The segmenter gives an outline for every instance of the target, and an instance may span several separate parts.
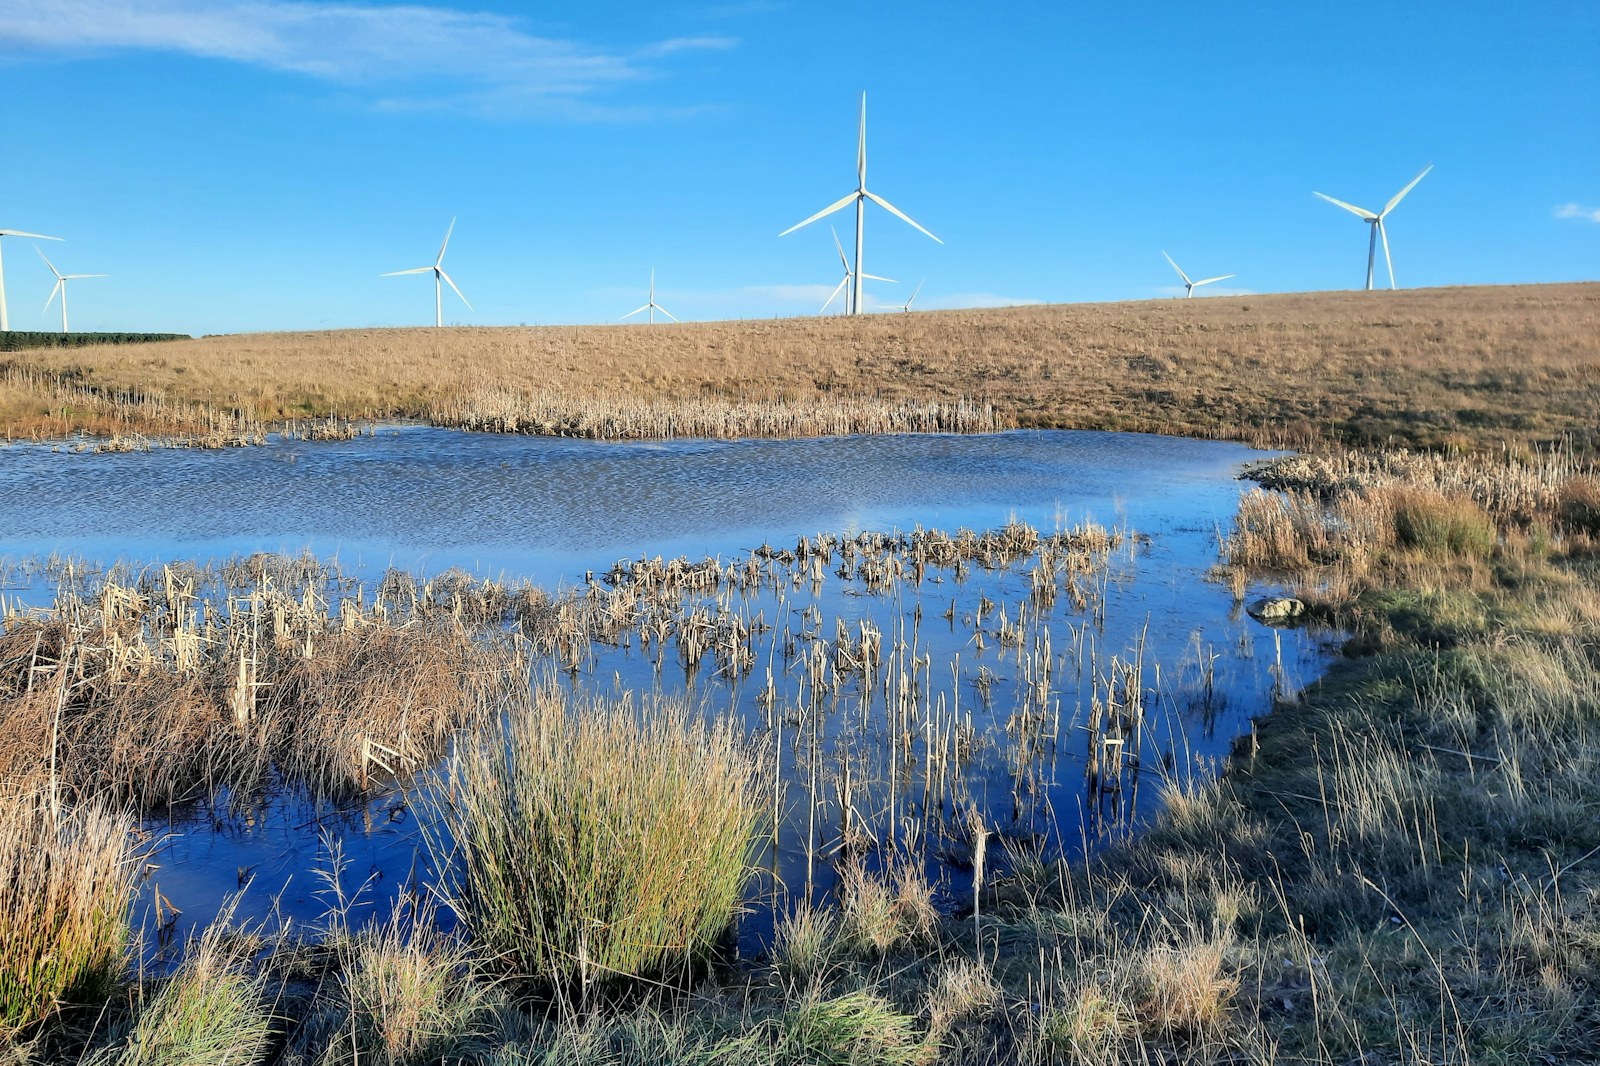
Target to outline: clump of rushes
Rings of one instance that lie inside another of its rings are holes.
[[[542,685],[492,727],[461,744],[437,798],[439,830],[429,839],[445,877],[446,896],[482,954],[516,978],[581,992],[614,979],[669,973],[706,954],[736,913],[770,789],[768,758],[749,749],[729,722],[707,725],[684,704],[661,702],[640,711],[629,702],[571,697],[553,685]]]
[[[131,818],[96,807],[59,808],[46,788],[12,786],[0,790],[0,1039],[29,1029],[67,1002],[92,1000],[101,995],[123,970],[129,930],[127,918],[134,872]]]

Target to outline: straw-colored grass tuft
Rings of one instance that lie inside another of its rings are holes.
[[[583,990],[614,978],[669,973],[706,954],[730,924],[749,873],[751,851],[765,810],[767,758],[752,753],[731,723],[704,724],[684,704],[658,703],[641,710],[626,702],[572,698],[553,685],[543,685],[525,703],[510,710],[500,725],[462,743],[437,802],[444,832],[432,837],[441,866],[448,866],[446,894],[481,954],[514,977]]]
[[[0,1038],[25,1030],[51,1015],[64,1003],[94,999],[120,975],[124,965],[129,929],[127,916],[134,872],[131,818],[95,807],[59,808],[46,788],[11,784],[0,793]]]

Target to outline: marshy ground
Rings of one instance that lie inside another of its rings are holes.
[[[506,676],[486,620],[520,613],[536,651],[560,657],[642,623],[649,598],[702,594],[739,574],[662,566],[615,574],[619,598],[540,599],[512,591],[396,581],[385,604],[346,616],[285,581],[230,621],[194,608],[179,575],[6,621],[3,732],[16,759],[1,827],[0,1013],[16,1061],[388,1063],[945,1062],[1481,1063],[1600,1062],[1600,487],[1592,463],[1598,288],[1593,285],[1128,304],[1094,331],[1103,309],[1051,308],[815,324],[830,345],[851,329],[881,345],[864,370],[833,348],[826,364],[894,382],[881,355],[896,330],[929,329],[943,345],[890,399],[989,399],[1004,417],[1125,428],[1172,413],[1172,431],[1321,441],[1319,450],[1266,467],[1220,547],[1220,579],[1271,575],[1352,640],[1325,679],[1260,719],[1216,775],[1171,776],[1150,829],[1083,862],[1009,848],[978,819],[967,834],[979,886],[966,913],[940,916],[921,868],[888,851],[843,866],[836,907],[798,908],[780,924],[771,954],[733,967],[718,962],[713,940],[745,842],[765,831],[773,756],[668,708],[571,705],[561,691],[535,688],[505,703],[486,701],[470,679]],[[178,782],[282,761],[327,788],[352,787],[418,732],[437,748],[478,723],[431,815],[474,841],[461,875],[382,919],[361,923],[334,856],[326,918],[310,937],[216,922],[169,975],[133,974],[116,902],[132,891],[138,855],[120,799],[165,802]],[[197,764],[128,732],[161,709],[204,701],[236,735]],[[407,717],[380,750],[353,747],[340,725],[402,704],[415,676],[458,690],[436,726]],[[496,331],[380,334],[368,351],[401,398],[404,357],[377,358],[387,336],[458,368],[473,357],[450,346]],[[659,330],[662,375],[691,341],[716,367],[735,338],[790,324],[749,323]],[[1023,331],[1006,372],[960,375],[957,354],[996,351],[994,321]],[[676,649],[705,637],[701,654],[741,661],[737,627],[685,625],[677,619]],[[1037,355],[1043,329],[1060,331],[1048,351],[1098,352],[1068,389]],[[386,695],[364,706],[340,687],[346,664],[370,654]],[[618,394],[688,397],[709,373],[667,383],[616,377]],[[251,727],[264,706],[311,724],[286,745]],[[835,632],[827,668],[869,658],[867,633]],[[1458,453],[1336,449],[1330,440],[1418,442]],[[125,349],[75,381],[137,374]],[[240,381],[175,401],[228,405]],[[344,339],[260,341],[296,354]],[[1151,360],[1105,371],[1108,345]],[[384,411],[445,402],[421,387]],[[267,380],[293,382],[295,354],[272,364]],[[61,759],[62,745],[88,740],[91,762]],[[441,905],[466,918],[455,934],[434,919]],[[1014,382],[1006,401],[969,383]],[[302,389],[261,396],[263,413]],[[492,387],[531,388],[507,371]],[[411,632],[430,650],[408,659]],[[516,865],[556,855],[554,869]]]

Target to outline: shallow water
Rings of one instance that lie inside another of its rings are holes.
[[[820,532],[998,527],[1015,518],[1049,532],[1091,519],[1149,537],[1115,557],[1085,610],[1062,600],[1040,614],[1034,633],[1048,632],[1056,662],[1050,695],[1062,716],[1054,742],[1020,766],[1008,730],[1029,670],[1016,650],[975,641],[977,604],[986,600],[1015,617],[1029,590],[1027,569],[937,574],[890,597],[832,576],[823,588],[756,595],[738,609],[786,629],[809,607],[832,637],[835,618],[913,634],[926,666],[923,699],[969,720],[980,742],[935,806],[923,781],[888,783],[886,713],[871,686],[843,687],[819,736],[833,763],[850,751],[858,820],[876,841],[913,839],[949,905],[971,886],[961,825],[966,803],[1009,840],[1069,852],[1092,845],[1105,830],[1135,826],[1156,808],[1161,780],[1201,769],[1280,694],[1317,674],[1326,643],[1304,631],[1268,631],[1243,616],[1227,590],[1203,579],[1238,502],[1240,466],[1270,454],[1223,442],[1092,432],[1015,432],[986,436],[887,436],[789,441],[614,443],[470,434],[404,425],[344,443],[283,442],[232,451],[79,455],[30,445],[0,449],[0,563],[58,554],[96,563],[217,560],[262,550],[337,558],[344,571],[373,578],[390,566],[426,574],[452,568],[557,587],[639,555],[733,556]],[[428,875],[411,806],[398,790],[339,811],[283,795],[255,811],[147,827],[164,838],[150,883],[184,913],[176,931],[210,920],[224,894],[255,877],[241,914],[279,913],[313,922],[326,907],[327,841],[339,839],[346,859],[345,888],[377,908],[410,877]],[[816,817],[811,816],[811,752],[789,729],[780,748],[790,814],[762,861],[773,872],[751,891],[780,908],[805,890],[823,899],[835,880],[829,866],[806,859],[838,845],[839,781],[818,779]],[[1152,715],[1139,792],[1086,793],[1083,721],[1098,679],[1082,662],[1106,663],[1141,659]],[[756,699],[765,670],[730,678],[634,647],[598,650],[576,685],[693,695],[714,709],[732,709],[760,734],[777,721]],[[779,717],[802,702],[800,677],[782,658],[776,663]],[[771,913],[761,906],[745,927],[748,947],[761,941]],[[925,737],[910,765],[930,765]]]

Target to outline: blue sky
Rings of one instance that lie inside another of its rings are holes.
[[[780,231],[853,190],[858,94],[868,92],[869,186],[944,239],[943,247],[869,205],[865,270],[901,281],[868,286],[873,306],[900,305],[924,277],[918,308],[1163,297],[1182,291],[1161,250],[1195,276],[1238,273],[1211,292],[1280,292],[1359,287],[1365,273],[1366,226],[1311,194],[1315,189],[1375,210],[1430,161],[1436,167],[1388,220],[1401,286],[1559,281],[1600,278],[1600,6],[1592,2],[1104,5],[806,4],[764,0],[675,4],[343,3],[279,0],[0,0],[0,226],[66,237],[45,248],[62,272],[111,275],[72,284],[73,328],[222,332],[432,324],[432,279],[378,274],[431,263],[452,215],[459,220],[444,264],[476,309],[446,293],[446,322],[483,325],[609,322],[641,303],[654,266],[658,303],[685,320],[813,314],[843,274],[825,221],[780,239]],[[12,328],[60,328],[59,312],[40,310],[54,280],[25,241],[4,241]],[[833,215],[848,251],[854,213]]]

